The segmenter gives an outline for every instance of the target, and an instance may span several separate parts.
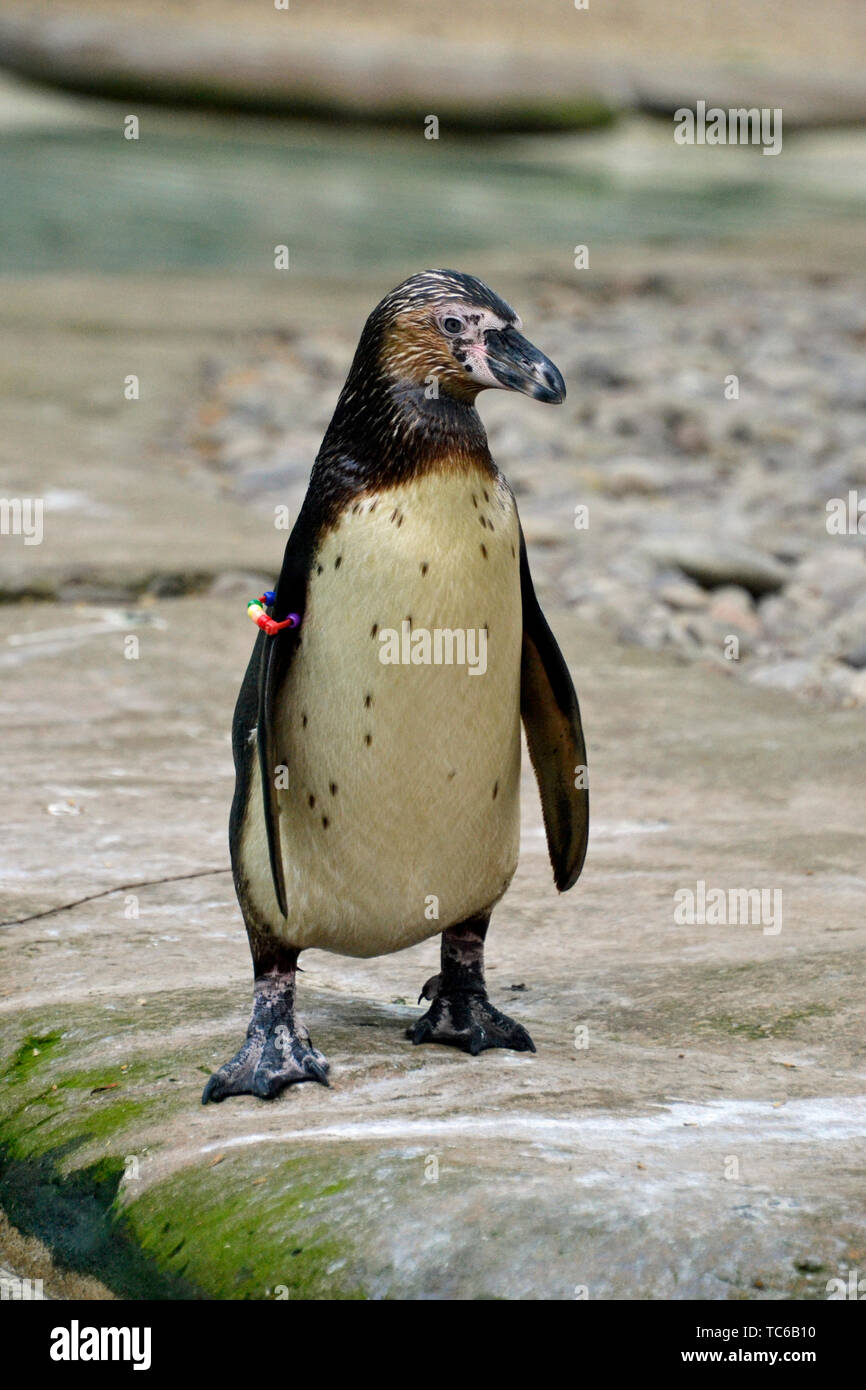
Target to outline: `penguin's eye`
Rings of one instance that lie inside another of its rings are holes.
[[[442,322],[442,326],[445,332],[452,335],[457,334],[464,327],[462,319],[453,315],[445,317]]]

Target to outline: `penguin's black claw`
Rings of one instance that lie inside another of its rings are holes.
[[[416,1045],[429,1042],[455,1046],[474,1056],[489,1048],[505,1048],[517,1051],[535,1051],[535,1045],[524,1027],[496,1009],[484,993],[466,993],[455,991],[450,994],[437,994],[426,1014],[407,1030],[406,1036]]]
[[[315,1080],[327,1087],[331,1087],[328,1075],[329,1065],[325,1058],[320,1053],[311,1053],[303,1064],[307,1079]]]
[[[329,1087],[327,1059],[311,1045],[308,1035],[289,1034],[283,1025],[283,1031],[270,1036],[257,1032],[249,1036],[238,1054],[209,1078],[202,1095],[202,1103],[219,1102],[232,1095],[251,1095],[263,1099],[273,1099],[286,1087],[306,1081],[315,1081]]]
[[[440,991],[442,984],[442,974],[437,974],[427,980],[422,988],[417,1002],[419,1004],[425,999],[432,1001],[436,998]]]

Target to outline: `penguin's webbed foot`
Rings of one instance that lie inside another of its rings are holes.
[[[277,1038],[260,1035],[249,1036],[237,1054],[210,1077],[202,1096],[202,1103],[219,1102],[231,1095],[249,1094],[264,1099],[273,1099],[287,1086],[306,1081],[317,1081],[329,1087],[327,1058],[311,1045],[310,1038],[286,1033]]]
[[[536,1051],[535,1046],[527,1030],[521,1025],[496,1009],[484,992],[456,990],[436,994],[429,1010],[405,1034],[415,1045],[430,1042],[455,1046],[474,1056],[489,1048],[505,1048],[517,1051]],[[425,990],[435,983],[431,980]]]
[[[237,1054],[210,1077],[202,1095],[202,1103],[219,1102],[231,1095],[249,1094],[264,1099],[272,1099],[288,1086],[306,1081],[316,1081],[328,1087],[329,1065],[326,1058],[313,1046],[306,1026],[294,1016],[294,971],[290,977],[272,972],[267,978],[256,980],[253,1014],[245,1042]]]

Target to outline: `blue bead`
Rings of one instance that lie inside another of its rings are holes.
[[[276,596],[274,591],[265,591],[264,596],[266,602],[269,606],[273,604]]]

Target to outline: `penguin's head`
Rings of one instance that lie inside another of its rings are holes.
[[[566,396],[565,383],[557,367],[520,333],[521,321],[512,309],[477,277],[450,270],[430,270],[413,275],[387,295],[372,313],[367,327],[375,334],[379,372],[395,386],[424,391],[428,399],[443,396],[471,403],[483,389],[503,389],[521,392],[543,402],[560,404]]]

